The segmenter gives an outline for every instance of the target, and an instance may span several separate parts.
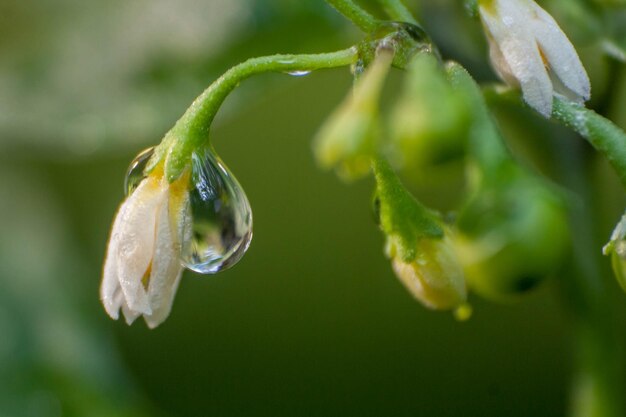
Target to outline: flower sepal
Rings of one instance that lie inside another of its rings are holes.
[[[431,309],[441,310],[456,309],[465,305],[467,295],[463,272],[457,258],[450,236],[450,232],[436,213],[423,206],[405,189],[389,164],[384,160],[379,158],[374,163],[377,186],[375,203],[380,226],[386,237],[386,254],[391,260],[393,269],[396,275],[413,296],[425,306]],[[466,318],[467,308],[461,308],[459,317]]]

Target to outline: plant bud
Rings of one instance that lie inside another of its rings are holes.
[[[426,306],[433,309],[450,309],[464,305],[466,298],[466,288],[462,269],[458,261],[447,229],[438,214],[421,205],[402,184],[391,167],[385,160],[377,159],[374,164],[374,169],[377,185],[375,204],[380,226],[386,237],[386,254],[391,259],[393,268],[397,276],[416,299]],[[463,318],[468,317],[466,313],[459,316]]]
[[[447,81],[437,59],[432,54],[422,53],[414,57],[407,69],[404,88],[400,98],[393,108],[390,118],[390,139],[393,145],[394,157],[402,167],[417,171],[423,176],[432,175],[432,169],[443,166],[450,162],[458,161],[464,154],[466,132],[468,125],[468,113],[465,102]]]
[[[522,174],[518,178],[510,182],[501,182],[499,187],[493,185],[481,188],[460,214],[458,226],[460,232],[456,242],[459,255],[470,287],[484,297],[500,301],[510,300],[534,288],[555,270],[562,258],[569,241],[569,231],[564,204],[553,191],[537,180]]]
[[[446,233],[443,238],[422,238],[417,242],[416,257],[412,262],[404,262],[401,257],[391,255],[393,269],[396,275],[413,296],[425,306],[432,309],[442,310],[455,308],[464,304],[467,296],[463,271],[457,259],[451,240]],[[394,239],[390,236],[388,244],[388,252],[394,253]]]
[[[341,177],[348,180],[360,178],[370,171],[371,159],[374,153],[376,136],[378,129],[378,117],[379,99],[381,91],[393,58],[393,52],[386,50],[381,50],[372,64],[356,82],[354,89],[335,112],[331,115],[320,129],[313,143],[314,154],[319,164],[326,169],[335,168]]]
[[[611,256],[611,261],[614,273],[617,280],[622,289],[626,292],[626,213],[618,223],[615,228],[611,237],[611,239],[603,249],[603,254]]]

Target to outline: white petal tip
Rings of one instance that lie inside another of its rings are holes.
[[[119,311],[121,307],[121,300],[119,296],[113,297],[101,297],[101,301],[107,314],[114,320],[118,320],[119,316]]]
[[[108,306],[105,303],[105,310],[109,317],[114,320],[118,320],[119,318],[119,309],[117,309],[117,310],[113,308]]]
[[[148,316],[144,316],[144,319],[149,329],[154,329],[164,322],[167,317],[165,317],[158,319],[153,319],[152,317]]]
[[[135,299],[131,300],[127,300],[128,306],[128,310],[136,313],[139,315],[151,315],[153,312],[147,300],[140,300]]]
[[[125,314],[124,316],[126,323],[126,324],[130,326],[135,321],[138,316],[132,315],[134,314],[128,315]]]
[[[552,110],[553,104],[552,99],[552,95],[550,94],[549,98],[542,95],[538,95],[534,92],[528,93],[524,89],[523,94],[524,100],[527,104],[541,115],[546,118],[550,118],[552,114]]]

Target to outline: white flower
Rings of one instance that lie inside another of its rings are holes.
[[[183,269],[180,260],[181,245],[188,229],[185,225],[186,212],[188,205],[187,174],[170,185],[164,176],[159,168],[147,176],[121,205],[114,221],[106,256],[100,293],[101,299],[106,311],[113,319],[117,319],[121,309],[128,325],[142,314],[149,328],[154,328],[164,321],[169,314]]]
[[[577,102],[582,103],[590,98],[590,81],[573,46],[553,18],[532,0],[479,0],[479,11],[490,46],[490,58],[497,73],[509,85],[521,87],[524,99],[527,104],[546,117],[550,117],[552,111],[553,95],[557,93]]]

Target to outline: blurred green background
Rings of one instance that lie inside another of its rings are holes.
[[[139,321],[131,327],[109,319],[97,299],[101,268],[111,220],[123,196],[122,185],[127,165],[141,149],[156,144],[198,93],[230,66],[252,56],[282,52],[319,52],[343,48],[360,39],[357,31],[320,0],[0,0],[0,380],[0,417],[128,416],[561,416],[567,408],[572,351],[567,313],[560,306],[554,285],[546,285],[515,305],[494,305],[472,297],[475,313],[470,321],[458,324],[450,314],[430,312],[413,300],[394,276],[382,252],[383,241],[370,212],[371,181],[348,185],[317,169],[310,152],[310,137],[351,87],[348,69],[321,71],[301,78],[278,74],[265,75],[246,82],[225,104],[211,132],[215,147],[246,190],[254,211],[255,236],[249,251],[237,267],[212,277],[185,272],[170,319],[151,332]],[[422,19],[445,55],[461,61],[482,81],[494,77],[485,61],[485,44],[477,23],[466,16],[459,1],[422,1]],[[625,204],[617,180],[602,162],[593,169],[604,188],[593,191],[604,204],[606,218],[597,239],[600,246]],[[606,77],[608,63],[583,44],[583,56],[598,92],[615,89],[623,97],[624,85]],[[545,128],[545,122],[503,110],[502,117],[512,119],[508,135],[525,139],[540,148],[545,139],[519,129]],[[434,184],[417,190],[424,199],[446,208],[459,196]],[[626,330],[626,298],[611,284],[620,305],[621,329]],[[618,122],[626,120],[624,106],[613,115]],[[556,142],[565,133],[552,126]],[[522,145],[520,154],[533,154]]]

